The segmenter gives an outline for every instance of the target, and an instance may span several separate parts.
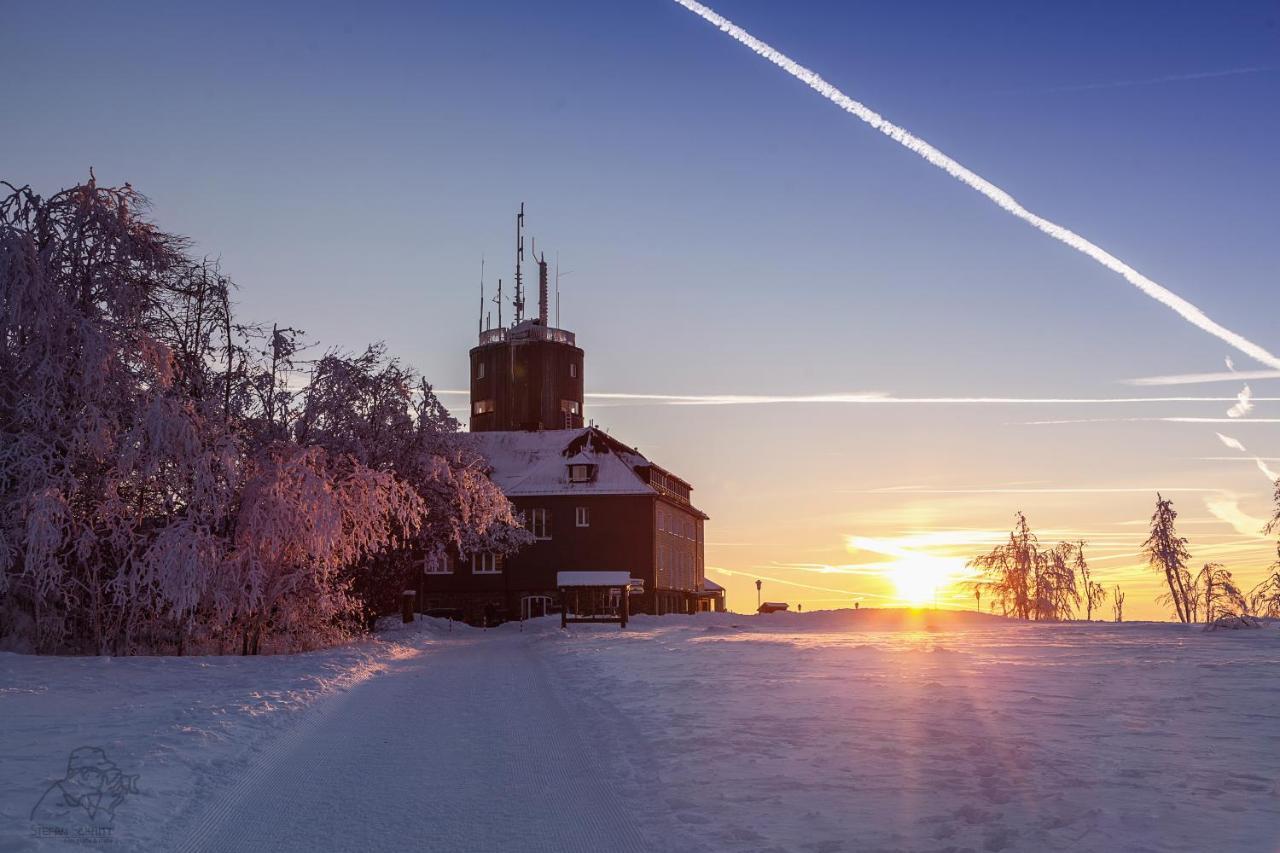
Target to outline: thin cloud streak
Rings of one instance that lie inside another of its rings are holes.
[[[1248,424],[1275,424],[1280,423],[1280,418],[1259,418],[1243,420],[1226,417],[1172,417],[1165,417],[1094,418],[1045,420],[1019,422],[1021,425],[1051,425],[1101,423],[1123,423],[1146,422],[1184,423],[1227,423],[1239,425]]]
[[[907,494],[1082,494],[1109,493],[1153,493],[1157,491],[1173,493],[1178,492],[1201,493],[1220,492],[1222,488],[1181,487],[1173,488],[1152,486],[1150,487],[1077,487],[1055,488],[973,488],[945,489],[906,487],[888,487],[860,490],[843,490],[839,493],[856,494],[884,494],[888,493]]]
[[[1193,325],[1214,336],[1266,366],[1280,370],[1280,357],[1211,319],[1198,307],[1138,272],[1127,264],[1071,230],[1027,210],[1009,194],[923,140],[889,121],[863,104],[851,98],[810,69],[806,68],[695,0],[674,0],[679,4],[807,85],[839,107],[981,194],[1001,208],[1051,237],[1067,245],[1121,276],[1145,294],[1169,308]]]
[[[1148,86],[1153,85],[1262,73],[1277,70],[1272,66],[1254,66],[1222,70],[1177,74],[1133,80],[1105,81],[1083,84],[1075,84],[1036,89],[1007,90],[993,94],[1050,94]]]
[[[1143,377],[1122,380],[1123,384],[1135,386],[1167,386],[1223,382],[1230,381],[1280,379],[1280,370],[1266,370],[1238,371],[1232,370],[1227,372],[1196,373]]]
[[[1190,396],[1134,397],[899,397],[878,392],[828,393],[801,395],[680,394],[613,392],[585,392],[585,399],[603,402],[666,405],[740,405],[819,404],[912,405],[1064,405],[1186,403],[1239,403],[1239,396]],[[436,396],[467,396],[471,391],[463,389],[437,389]],[[1253,402],[1280,402],[1280,397],[1251,397]]]

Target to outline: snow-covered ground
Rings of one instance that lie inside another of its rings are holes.
[[[554,618],[485,632],[425,622],[385,633],[381,640],[309,655],[270,658],[94,659],[0,655],[0,850],[85,849],[49,833],[86,813],[77,805],[33,825],[29,814],[81,746],[76,765],[107,762],[125,776],[109,837],[118,850],[328,849],[781,851],[1280,850],[1280,680],[1280,629],[1203,633],[1198,628],[1157,624],[1019,625],[972,615],[860,613],[636,618],[629,629],[582,625],[562,634]]]

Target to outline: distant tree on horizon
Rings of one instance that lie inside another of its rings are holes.
[[[1149,537],[1142,546],[1142,553],[1147,556],[1148,565],[1154,570],[1164,574],[1169,590],[1168,594],[1160,596],[1159,601],[1172,605],[1180,622],[1186,623],[1191,622],[1192,592],[1193,582],[1187,567],[1187,561],[1191,558],[1186,539],[1177,535],[1175,524],[1177,513],[1171,500],[1164,499],[1157,493],[1156,509],[1152,517]]]
[[[1195,579],[1193,586],[1193,594],[1190,601],[1190,613],[1191,621],[1199,621],[1199,617],[1202,612],[1204,623],[1211,623],[1221,615],[1249,615],[1250,605],[1234,581],[1232,573],[1219,563],[1205,563]]]
[[[1101,583],[1097,582],[1092,579],[1091,571],[1084,556],[1084,541],[1078,541],[1076,549],[1075,571],[1080,575],[1086,607],[1086,621],[1092,621],[1092,613],[1107,599],[1107,592]]]
[[[1120,586],[1116,585],[1112,594],[1114,622],[1119,623],[1123,621],[1123,608],[1125,599],[1125,595],[1121,590]]]
[[[1271,618],[1280,618],[1280,540],[1277,540],[1277,559],[1271,566],[1271,573],[1261,582],[1250,591],[1249,598],[1250,609],[1253,615]],[[1280,531],[1280,479],[1274,485],[1275,512],[1263,529],[1264,534],[1270,535]]]
[[[984,591],[988,593],[993,607],[998,601],[1004,615],[1024,620],[1055,621],[1070,618],[1080,600],[1073,562],[1078,547],[1064,542],[1047,549],[1041,547],[1024,514],[1018,511],[1008,542],[969,561],[968,565],[980,571],[982,578],[970,582],[979,601]]]

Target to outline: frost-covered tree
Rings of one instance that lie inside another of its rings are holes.
[[[145,221],[146,200],[130,187],[102,188],[91,180],[47,198],[10,184],[0,203],[0,642],[38,650],[120,654],[161,651],[290,649],[317,645],[350,635],[366,618],[377,565],[406,566],[443,540],[453,547],[510,547],[523,541],[509,503],[487,478],[483,463],[446,443],[457,426],[434,398],[414,403],[415,375],[373,348],[361,359],[321,358],[307,383],[300,379],[301,331],[240,324],[233,318],[232,285],[215,264],[188,258],[185,242]]]
[[[1217,562],[1205,563],[1193,582],[1190,604],[1190,621],[1198,621],[1202,614],[1204,623],[1211,623],[1220,616],[1229,615],[1247,615],[1250,609],[1247,600],[1236,584],[1230,571]]]
[[[1081,541],[1076,544],[1074,569],[1079,574],[1086,607],[1086,621],[1092,621],[1092,613],[1107,599],[1107,592],[1104,586],[1093,579],[1091,571],[1084,554],[1085,543]]]
[[[1123,622],[1123,611],[1125,599],[1125,595],[1122,591],[1119,585],[1116,585],[1112,593],[1113,611],[1114,621],[1118,623]]]
[[[1186,539],[1177,535],[1175,524],[1177,513],[1171,500],[1164,499],[1157,493],[1156,508],[1151,520],[1150,535],[1141,547],[1150,567],[1165,576],[1169,591],[1160,600],[1171,605],[1180,622],[1191,622],[1192,590],[1193,583],[1186,562],[1191,558]]]
[[[1280,541],[1277,541],[1277,561],[1272,564],[1270,574],[1250,591],[1249,598],[1250,609],[1253,615],[1275,618],[1280,618]],[[1280,532],[1280,479],[1274,484],[1274,499],[1276,508],[1273,516],[1265,527],[1263,532],[1269,535]]]
[[[1075,578],[1074,565],[1076,546],[1063,542],[1051,548],[1042,548],[1023,514],[1018,512],[1008,541],[989,552],[970,561],[968,565],[981,573],[979,580],[973,582],[976,596],[985,591],[994,602],[998,602],[1004,614],[1020,619],[1050,621],[1069,618],[1080,598]]]

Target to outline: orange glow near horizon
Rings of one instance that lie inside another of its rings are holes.
[[[935,555],[916,549],[926,544],[917,537],[905,537],[897,539],[879,539],[852,535],[846,540],[849,551],[866,551],[892,558],[882,564],[881,574],[892,583],[899,603],[915,607],[934,605],[954,592],[955,585],[967,577],[965,559],[961,557]]]

